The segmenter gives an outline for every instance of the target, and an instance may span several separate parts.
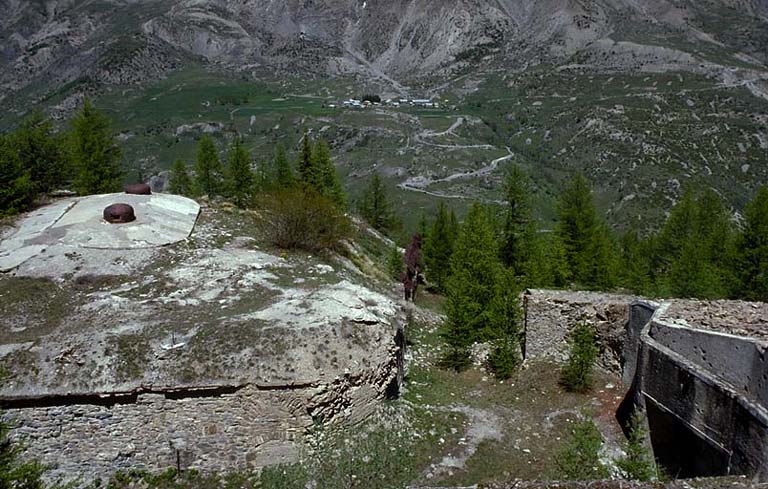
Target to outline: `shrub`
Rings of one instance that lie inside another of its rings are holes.
[[[329,249],[338,249],[340,242],[351,235],[351,225],[348,218],[342,213],[330,199],[322,196],[310,189],[293,188],[280,190],[259,196],[257,200],[257,208],[260,212],[259,221],[260,228],[266,239],[276,246],[285,249],[298,249],[313,252]]]
[[[568,391],[575,392],[585,392],[591,389],[593,380],[592,373],[598,352],[594,328],[589,324],[585,322],[578,323],[572,333],[571,352],[567,363],[563,368],[561,375],[561,383]]]
[[[592,419],[586,418],[576,423],[570,437],[566,441],[556,456],[556,463],[561,476],[565,480],[582,481],[608,478],[609,473],[605,465],[600,462],[599,453],[603,443],[601,434]]]

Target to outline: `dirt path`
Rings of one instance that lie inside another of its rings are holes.
[[[487,440],[501,440],[503,435],[503,424],[498,416],[494,412],[465,405],[454,405],[440,410],[450,412],[461,413],[466,417],[468,425],[457,451],[443,457],[440,462],[429,467],[425,473],[425,477],[430,478],[453,475],[453,472],[465,469],[466,463],[477,451],[480,444]]]

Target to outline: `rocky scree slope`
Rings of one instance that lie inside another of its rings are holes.
[[[744,63],[761,70],[768,56],[768,1],[707,0],[702,2],[614,0],[585,1],[577,0],[398,0],[385,2],[378,0],[248,0],[237,2],[218,0],[156,0],[145,2],[126,0],[49,0],[30,2],[1,0],[0,29],[0,98],[26,87],[56,88],[77,80],[125,84],[155,78],[193,60],[230,64],[243,69],[264,66],[305,74],[353,74],[386,83],[401,92],[405,88],[398,81],[420,75],[450,75],[482,62],[517,69],[551,59],[564,59],[585,51],[588,62],[600,68],[633,69],[633,61],[651,46],[650,62],[662,71],[678,65],[698,65],[698,48],[710,48],[738,54]],[[626,42],[617,49],[615,41]]]

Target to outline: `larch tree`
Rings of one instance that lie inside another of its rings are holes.
[[[295,176],[286,155],[286,151],[282,143],[278,143],[275,150],[274,161],[274,167],[275,173],[274,180],[277,188],[282,189],[286,189],[292,187],[295,183]]]
[[[737,257],[740,274],[740,291],[742,296],[750,300],[768,302],[768,188],[761,187],[753,199],[746,207],[744,211],[744,223],[743,230],[738,240]]]
[[[69,177],[69,169],[64,138],[53,133],[53,122],[45,117],[41,112],[35,111],[21,123],[20,127],[10,135],[12,145],[17,153],[23,168],[29,172],[37,192],[48,193],[64,183]]]
[[[27,209],[34,197],[34,185],[28,171],[24,169],[16,151],[7,137],[0,135],[0,217],[16,214]]]
[[[334,165],[328,144],[325,140],[321,139],[314,146],[312,153],[312,159],[314,163],[316,179],[314,185],[315,190],[335,203],[338,207],[343,208],[346,206],[346,197]]]
[[[489,309],[496,291],[496,285],[501,266],[495,236],[486,210],[478,204],[474,204],[470,210],[456,240],[450,262],[450,276],[447,281],[446,319],[443,335],[450,349],[442,361],[445,366],[458,370],[466,368],[471,360],[470,349],[472,344],[482,338],[487,338],[489,333]]]
[[[455,238],[455,231],[452,226],[450,216],[443,202],[439,204],[437,215],[433,224],[428,238],[425,243],[424,254],[426,268],[428,280],[435,289],[441,292],[445,292],[450,270],[450,262],[453,251]]]
[[[358,211],[363,218],[374,228],[381,232],[387,234],[391,232],[395,226],[396,220],[382,180],[378,173],[375,172],[364,192],[358,206]]]
[[[228,196],[233,199],[235,203],[238,207],[243,208],[248,204],[252,196],[254,181],[253,172],[251,166],[251,156],[238,137],[233,141],[228,154],[227,181],[226,185]]]
[[[90,101],[86,99],[81,109],[74,117],[71,123],[70,140],[70,151],[75,172],[74,187],[77,192],[82,195],[114,192],[119,190],[123,173],[120,166],[121,151],[113,136],[109,119],[92,105]]]
[[[193,189],[191,180],[188,172],[187,165],[182,159],[176,159],[173,163],[170,171],[169,184],[169,191],[174,194],[186,196],[192,195]]]
[[[528,177],[518,165],[512,165],[507,174],[505,182],[505,200],[507,204],[501,250],[501,256],[505,265],[513,269],[517,276],[528,275],[528,271],[531,254],[530,246],[535,233],[530,202],[531,198],[531,190]]]
[[[206,134],[199,140],[197,148],[197,157],[195,167],[196,184],[199,194],[206,195],[211,198],[217,195],[221,192],[223,177],[222,166],[213,140],[210,136]]]

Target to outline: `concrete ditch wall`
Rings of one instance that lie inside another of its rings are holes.
[[[587,320],[595,324],[602,355],[602,367],[614,368],[613,358],[618,357],[623,380],[629,390],[616,415],[624,424],[637,408],[645,413],[650,433],[649,445],[671,474],[682,477],[740,475],[759,481],[768,481],[768,344],[768,318],[762,305],[722,301],[717,302],[675,301],[662,304],[621,296],[575,292],[529,291],[527,314],[527,356],[563,360],[568,351],[567,340],[569,329],[580,320]],[[627,310],[622,319],[620,312],[622,305]]]
[[[660,306],[642,330],[636,356],[628,355],[625,370],[628,377],[634,369],[633,385],[630,393],[636,406],[646,412],[655,456],[677,476],[743,475],[763,481],[768,479],[768,414],[762,402],[764,395],[755,377],[761,379],[765,372],[762,362],[762,347],[749,339],[683,327],[665,320],[666,306]],[[648,314],[648,304],[633,304],[631,317],[641,319]],[[629,331],[636,330],[639,323],[630,321]]]

